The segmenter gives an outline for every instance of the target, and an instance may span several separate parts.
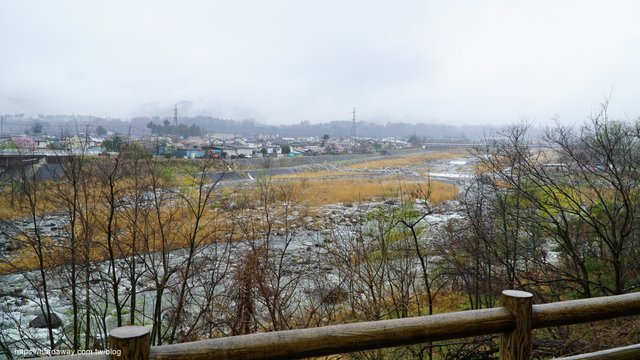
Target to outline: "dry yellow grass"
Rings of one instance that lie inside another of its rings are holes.
[[[438,204],[448,200],[453,200],[458,194],[458,189],[455,185],[447,183],[437,181],[433,181],[429,183],[431,193],[429,197],[429,201],[433,204]]]
[[[9,202],[3,199],[0,203],[0,219],[6,220],[15,219],[27,216],[29,214],[25,211],[21,210],[14,207],[10,206]]]
[[[193,219],[185,207],[172,209],[163,209],[160,220],[155,216],[153,209],[138,221],[147,223],[148,233],[138,235],[135,246],[138,251],[150,251],[173,250],[188,247],[190,234],[193,229]],[[92,228],[90,236],[91,242],[87,253],[85,253],[83,235],[79,228],[76,237],[78,262],[83,263],[87,257],[92,261],[100,261],[108,259],[107,240],[103,229],[106,225],[106,210],[96,206],[91,216]],[[195,241],[205,244],[220,240],[227,240],[231,235],[237,240],[230,222],[231,214],[209,211],[205,215],[201,221],[199,235]],[[37,255],[33,248],[36,244],[36,239],[26,239],[22,236],[15,240],[23,241],[24,247],[13,254],[12,258],[0,260],[0,275],[13,272],[37,269],[39,265]],[[49,237],[42,238],[45,257],[44,267],[53,267],[62,265],[70,262],[69,248],[70,244],[66,242],[54,244]],[[130,233],[126,233],[113,239],[114,249],[116,258],[130,255],[134,244]],[[124,213],[118,212],[116,217],[121,226],[127,227],[127,220]],[[159,231],[159,221],[164,225],[165,242],[161,237]],[[125,229],[120,226],[119,230]]]
[[[310,180],[306,179],[295,179],[286,184],[292,187],[291,199],[305,207],[334,203],[352,203],[377,199],[395,198],[400,195],[412,197],[419,197],[424,189],[425,184],[413,183],[402,183],[390,180],[377,181],[361,179]],[[168,242],[164,244],[168,249],[176,249],[188,246],[188,235],[190,226],[193,226],[193,220],[184,208],[164,209],[160,221],[164,224]],[[234,240],[246,239],[249,234],[243,233],[241,229],[234,231],[232,219],[238,215],[239,210],[231,212],[208,211],[201,225],[207,222],[207,238],[197,240],[205,243],[232,238]],[[92,214],[93,227],[91,236],[92,242],[88,256],[93,262],[108,259],[104,232],[98,228],[105,226],[106,216],[104,203],[96,206]],[[14,258],[9,263],[0,261],[0,274],[39,268],[37,258],[32,248],[27,246],[14,254]],[[70,261],[67,245],[53,245],[49,239],[44,239],[47,259],[45,267],[58,266]],[[429,184],[431,192],[431,202],[436,203],[455,197],[456,187],[445,183],[433,182]],[[136,248],[140,250],[159,251],[163,245],[158,233],[153,232],[146,243],[142,237],[138,238]],[[131,234],[123,234],[117,239],[118,245],[116,252],[117,257],[129,255],[132,244]],[[155,229],[159,227],[158,220],[152,213],[140,220],[145,221],[149,228]],[[243,214],[249,218],[261,215],[260,211],[246,210]],[[120,226],[126,226],[126,220],[120,211],[117,215]],[[77,241],[82,242],[83,235],[79,232]],[[83,259],[87,254],[77,254]],[[302,215],[308,216],[311,212]]]
[[[335,203],[351,203],[389,198],[396,198],[401,194],[417,196],[416,186],[421,186],[426,193],[426,185],[417,183],[401,183],[397,181],[387,180],[349,179],[316,180],[304,179],[300,181],[293,181],[293,196],[295,200],[307,205],[319,205]],[[446,200],[453,199],[457,194],[457,188],[453,185],[440,182],[434,181],[429,184],[431,193],[430,200],[433,203],[439,203]]]
[[[404,167],[418,165],[422,165],[425,161],[443,160],[454,159],[467,154],[467,150],[463,149],[456,149],[450,150],[445,151],[441,151],[418,154],[407,155],[405,156],[380,159],[359,163],[348,166],[351,169],[368,169],[383,168]]]
[[[430,183],[406,182],[387,178],[378,180],[359,178],[357,172],[322,171],[297,174],[292,178],[277,181],[273,200],[276,204],[286,200],[279,198],[289,193],[292,201],[308,208],[318,205],[334,203],[354,203],[364,201],[396,198],[401,195],[409,198],[422,197],[429,191],[431,203],[437,203],[455,197],[457,189],[454,185],[434,181]],[[145,241],[141,236],[136,240],[136,248],[140,250],[157,251],[164,247],[172,249],[182,248],[188,245],[189,231],[193,224],[193,217],[184,206],[169,206],[162,210],[161,219],[157,219],[152,209],[142,209],[141,218],[137,221],[144,221],[147,225],[144,229],[152,229]],[[106,241],[104,231],[109,210],[103,191],[108,190],[99,182],[94,182],[85,189],[88,200],[86,206],[90,209],[87,220],[91,223],[90,233],[84,235],[78,227],[77,241],[82,244],[83,238],[90,238],[92,242],[91,247],[85,255],[79,255],[94,261],[107,259],[108,255],[105,249]],[[234,211],[208,211],[201,224],[207,223],[208,236],[197,241],[209,242],[227,238],[238,239],[246,235],[233,229],[233,218],[239,215]],[[63,194],[72,191],[60,182],[50,187],[43,183],[39,190],[38,214],[63,210],[68,204],[64,202],[69,200]],[[37,268],[38,264],[33,250],[28,246],[16,253],[10,264],[0,262],[0,273],[4,273]],[[57,260],[49,260],[44,266],[56,266],[69,261],[67,252],[69,244],[48,244],[47,249],[47,258]],[[25,217],[25,199],[17,203],[15,207],[4,206],[0,207],[0,215],[4,219]],[[133,244],[129,234],[125,231],[117,240],[120,246],[116,253],[118,257],[128,255]],[[182,195],[195,197],[192,179],[185,176],[176,177],[172,184],[179,182],[184,185]],[[131,192],[134,184],[129,179],[118,182],[117,189],[119,197]],[[118,211],[115,217],[120,229],[127,227],[128,220],[124,211]],[[251,207],[258,198],[254,188],[246,197],[247,206]],[[165,226],[167,242],[163,243],[155,231],[160,227],[160,222]],[[221,194],[221,201],[230,196],[234,198],[241,194],[236,190],[226,196]],[[8,199],[6,192],[0,199],[2,204],[6,206]],[[261,213],[246,213],[253,218]],[[347,173],[351,178],[339,176]]]
[[[12,193],[10,189],[5,189],[0,194],[0,220],[11,220],[29,216],[30,210],[29,199],[18,191]],[[36,209],[38,214],[55,212],[59,210],[56,205],[47,200],[56,197],[54,189],[53,183],[46,181],[42,181],[37,188],[37,195],[34,199]]]
[[[320,171],[309,171],[297,173],[285,174],[273,176],[272,179],[278,180],[285,179],[294,179],[317,178],[327,177],[350,176],[356,176],[362,174],[359,172],[345,171],[331,170],[333,171],[325,170]]]

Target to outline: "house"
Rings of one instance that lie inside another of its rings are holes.
[[[205,156],[205,150],[193,148],[189,149],[180,148],[175,151],[175,156],[178,157],[189,159],[202,158]]]
[[[282,150],[280,146],[278,145],[274,145],[270,142],[265,143],[267,144],[262,145],[260,150],[262,153],[262,149],[266,149],[266,156],[275,157],[276,157],[280,154]]]
[[[35,143],[35,148],[38,149],[47,149],[50,143],[50,142],[48,139],[39,137],[37,137],[33,139]]]
[[[316,155],[323,154],[325,151],[323,146],[311,145],[304,147],[304,154],[307,155]]]
[[[232,141],[236,138],[236,134],[224,133],[207,133],[205,137],[211,141]]]
[[[229,157],[233,159],[236,158],[248,158],[253,157],[254,147],[236,141],[230,144],[226,144],[224,147]]]
[[[182,144],[187,148],[200,148],[205,147],[211,143],[207,140],[200,137],[196,137],[192,136],[181,141]]]
[[[384,148],[389,149],[397,150],[405,148],[407,146],[407,142],[402,140],[399,140],[393,137],[389,137],[382,139],[382,144]]]
[[[234,141],[226,142],[224,143],[232,143],[230,144],[238,143],[247,146],[252,147],[250,148],[254,149],[256,148],[256,144],[254,142],[250,142],[245,139],[246,138],[241,137],[237,137],[232,140]]]
[[[153,147],[154,149],[154,155],[159,155],[157,156],[164,155],[173,155],[173,152],[170,147],[166,144],[158,144]]]
[[[303,156],[304,155],[304,151],[300,149],[291,148],[289,154],[286,156],[291,157]]]

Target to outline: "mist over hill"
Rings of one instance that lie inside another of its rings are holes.
[[[161,124],[165,121],[173,122],[172,117],[137,117],[127,120],[86,115],[45,115],[29,116],[21,114],[2,115],[3,133],[20,134],[31,128],[37,122],[41,122],[45,134],[59,134],[94,133],[96,128],[100,126],[113,133],[129,134],[133,136],[142,136],[150,133],[149,123]],[[327,134],[333,138],[350,136],[352,129],[352,121],[340,120],[318,123],[303,121],[297,124],[283,125],[273,125],[262,123],[253,119],[236,120],[215,118],[210,116],[178,117],[178,123],[189,125],[195,124],[205,132],[226,133],[249,137],[258,135],[287,137],[320,136]],[[385,124],[363,121],[357,121],[356,132],[357,137],[383,138],[388,137],[405,138],[413,134],[438,138],[445,137],[459,137],[471,139],[477,139],[482,138],[495,131],[496,127],[485,125],[469,125],[457,126],[444,124],[389,122]]]

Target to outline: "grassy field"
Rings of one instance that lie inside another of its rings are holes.
[[[397,180],[377,180],[353,178],[349,179],[340,178],[338,179],[317,179],[313,180],[305,179],[292,181],[294,189],[293,194],[294,199],[307,205],[321,205],[337,203],[356,203],[366,201],[396,198],[401,194],[418,197],[430,190],[430,202],[437,203],[455,198],[458,189],[455,185],[434,181],[430,183],[404,182]]]
[[[336,170],[328,170],[308,171],[274,176],[273,179],[283,180],[286,179],[315,179],[345,177],[357,177],[364,174],[366,170],[384,169],[403,168],[415,166],[423,166],[433,161],[449,160],[459,158],[468,154],[467,150],[463,149],[448,149],[444,150],[426,153],[400,155],[388,158],[379,158],[336,167]],[[423,169],[428,171],[428,166]]]
[[[442,151],[414,154],[365,161],[340,167],[335,170],[328,170],[310,171],[276,176],[274,179],[290,182],[294,188],[294,199],[307,205],[320,205],[336,203],[351,203],[392,198],[396,198],[400,194],[417,196],[416,188],[421,187],[421,198],[428,189],[430,201],[436,203],[455,198],[457,194],[457,189],[455,185],[434,181],[429,183],[425,182],[405,181],[400,178],[381,177],[377,178],[367,178],[363,176],[367,169],[399,168],[424,165],[431,161],[451,160],[467,155],[466,149],[447,149]]]
[[[285,174],[273,176],[272,179],[277,180],[307,179],[312,179],[325,178],[345,176],[357,176],[363,174],[360,172],[351,172],[336,170],[321,170],[317,171],[308,171],[296,173]]]
[[[290,188],[290,199],[311,211],[317,206],[339,203],[355,203],[379,200],[395,199],[401,196],[406,199],[427,198],[433,205],[457,197],[457,186],[443,182],[406,180],[399,176],[386,176],[372,177],[365,173],[364,169],[421,165],[429,161],[445,160],[463,156],[465,151],[447,151],[402,156],[368,161],[331,170],[310,171],[279,176],[272,179],[276,184]],[[185,207],[170,207],[163,209],[162,221],[170,231],[171,243],[166,245],[173,249],[185,247],[192,218]],[[37,189],[38,207],[37,212],[41,214],[64,211],[66,197],[72,190],[64,182],[43,183]],[[193,178],[186,174],[195,172],[197,163],[187,160],[184,164],[179,161],[167,161],[163,163],[169,173],[161,186],[169,188],[179,187],[182,197],[194,190]],[[87,188],[88,206],[93,209],[88,220],[94,227],[104,228],[108,204],[104,203],[105,184],[96,180]],[[0,195],[0,219],[8,220],[28,217],[28,199],[12,194],[6,189]],[[238,215],[233,211],[209,212],[202,220],[208,224],[210,239],[198,239],[206,243],[214,238],[223,239],[226,233],[230,233],[231,220]],[[242,197],[246,198],[246,209],[256,205],[255,184],[245,183],[241,188],[225,187],[220,189],[218,204],[211,207],[221,207],[226,202]],[[27,245],[15,255],[10,264],[0,262],[0,273],[37,268],[37,263],[32,249]],[[107,258],[104,249],[104,234],[92,234],[93,247],[87,256],[93,261]],[[45,266],[56,266],[65,262],[65,250],[47,244],[48,262]],[[134,184],[132,178],[123,178],[118,181],[118,193],[126,195]],[[150,227],[158,228],[157,220],[150,212],[143,218]],[[121,227],[126,225],[126,214],[119,211],[116,216]],[[119,240],[126,244],[131,240],[124,234]],[[149,251],[157,251],[156,245],[148,242]],[[122,249],[119,256],[127,255],[127,249]],[[253,195],[242,196],[242,191],[248,191]],[[144,248],[141,243],[136,248]]]
[[[427,161],[450,160],[464,156],[468,153],[466,149],[448,149],[441,151],[424,153],[422,154],[414,154],[405,156],[393,157],[362,162],[346,166],[350,169],[368,169],[391,168],[397,168],[402,167],[422,165]]]

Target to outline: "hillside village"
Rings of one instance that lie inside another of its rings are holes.
[[[149,154],[171,158],[201,158],[210,157],[228,159],[266,157],[289,157],[352,153],[372,153],[387,154],[389,150],[409,149],[423,146],[426,141],[451,144],[460,144],[469,143],[468,139],[451,137],[438,139],[413,136],[403,139],[388,137],[380,139],[359,137],[341,137],[333,139],[327,135],[300,137],[260,136],[247,137],[224,133],[208,133],[204,135],[187,137],[150,135],[146,136],[127,136],[110,132],[102,136],[81,133],[69,136],[47,135],[36,136],[23,134],[11,135],[6,134],[0,135],[0,151],[34,151],[45,152],[49,150],[78,152],[82,152],[96,155],[117,152],[119,146],[127,142],[134,142],[143,146]]]

